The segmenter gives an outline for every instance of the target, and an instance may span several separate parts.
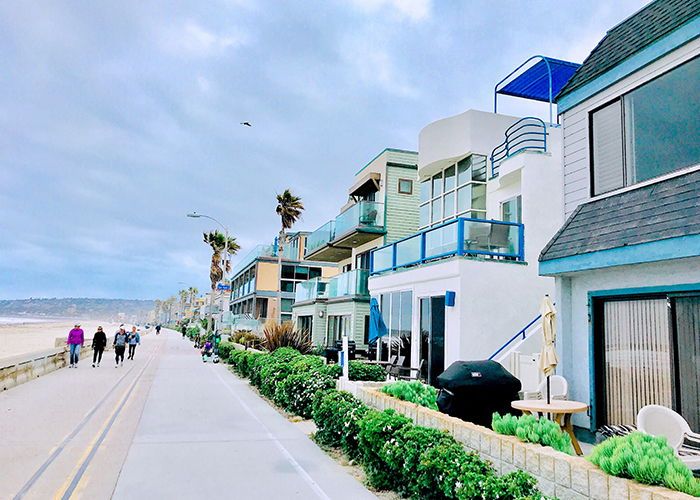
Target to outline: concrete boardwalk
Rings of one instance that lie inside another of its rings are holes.
[[[271,499],[304,498],[357,499],[376,498],[313,443],[304,433],[251,391],[247,384],[230,373],[224,365],[203,364],[192,344],[175,332],[167,331],[159,336],[145,335],[134,360],[115,370],[111,352],[99,368],[92,368],[85,359],[78,370],[63,369],[14,388],[0,394],[0,461],[3,465],[0,498],[33,498],[140,499],[167,498],[190,499],[208,498]]]

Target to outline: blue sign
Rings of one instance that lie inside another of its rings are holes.
[[[218,290],[225,290],[229,291],[231,288],[231,286],[227,284],[218,284],[217,287]]]

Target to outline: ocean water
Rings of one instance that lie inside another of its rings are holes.
[[[53,320],[47,319],[43,319],[27,317],[23,317],[19,318],[15,317],[4,317],[0,316],[0,325],[7,325],[27,323],[38,323],[49,322]]]

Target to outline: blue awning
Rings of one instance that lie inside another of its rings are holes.
[[[556,96],[580,66],[580,64],[570,62],[542,56],[535,56],[529,59],[540,58],[538,62],[513,79],[499,90],[497,85],[496,93],[506,95],[545,102],[549,102],[551,95],[552,99]],[[500,85],[521,68],[528,60],[498,84]],[[549,77],[551,71],[551,94],[550,93],[550,82]]]

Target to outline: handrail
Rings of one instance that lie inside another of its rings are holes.
[[[544,121],[536,117],[524,117],[513,124],[504,132],[505,138],[504,142],[495,147],[491,153],[490,157],[492,170],[492,178],[498,176],[498,168],[502,161],[519,152],[525,150],[537,150],[547,152],[547,129]]]
[[[522,329],[517,333],[502,346],[494,353],[487,359],[491,360],[508,347],[512,343],[522,335],[522,340],[525,340],[527,338],[526,331],[534,324],[542,318],[542,314],[540,314],[531,321]]]

